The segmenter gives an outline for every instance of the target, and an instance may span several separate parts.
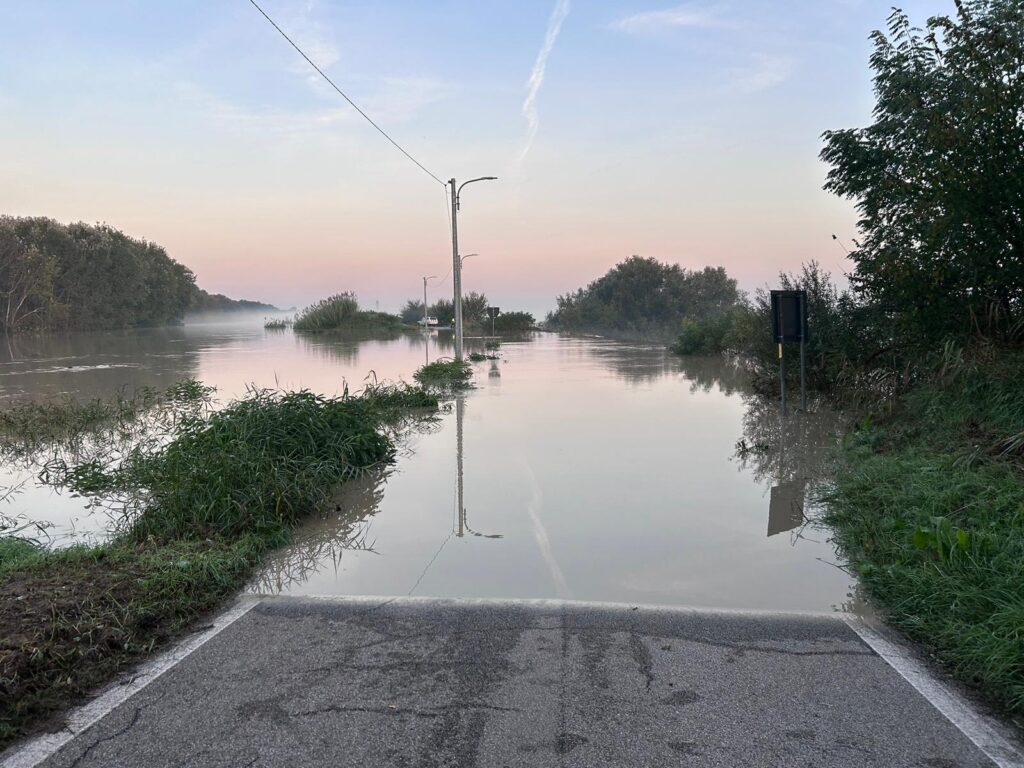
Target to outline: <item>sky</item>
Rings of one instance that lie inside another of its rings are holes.
[[[884,26],[893,0],[732,0],[676,3],[653,0],[522,0],[351,2],[344,0],[256,0],[340,88],[439,180],[497,176],[464,189],[458,227],[461,253],[479,253],[464,264],[464,289],[484,292],[502,309],[527,309],[539,315],[554,307],[556,296],[583,286],[632,253],[695,268],[722,266],[750,291],[814,258],[839,277],[849,266],[833,232],[846,242],[856,234],[856,209],[821,190],[827,168],[818,160],[823,130],[868,125],[872,107],[869,33]],[[159,244],[195,272],[200,287],[232,296],[297,307],[342,290],[355,290],[364,306],[390,311],[422,293],[422,275],[436,275],[430,298],[451,294],[451,245],[444,187],[398,151],[322,80],[247,0],[0,0],[0,213],[108,224]],[[953,10],[952,0],[913,0],[901,4],[918,24]]]

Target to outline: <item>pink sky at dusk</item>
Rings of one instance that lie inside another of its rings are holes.
[[[695,268],[722,264],[748,291],[812,258],[837,274],[848,266],[832,236],[855,237],[855,210],[820,190],[827,169],[817,160],[822,130],[866,124],[871,110],[868,33],[884,23],[888,3],[849,0],[652,6],[638,2],[532,2],[485,8],[444,2],[427,9],[411,3],[369,4],[267,0],[264,6],[361,106],[441,179],[497,175],[500,181],[467,187],[460,216],[460,250],[481,255],[465,263],[465,289],[482,291],[503,308],[525,308],[540,315],[554,306],[555,296],[585,284],[633,253]],[[117,2],[63,3],[47,0],[14,8],[0,36],[9,65],[0,79],[0,138],[7,158],[0,173],[0,213],[104,222],[161,244],[211,291],[292,307],[344,290],[355,290],[366,306],[392,310],[421,293],[421,275],[448,273],[452,258],[442,187],[405,159],[320,80],[248,3],[204,4],[195,0],[166,8],[127,9]],[[920,17],[950,10],[943,0],[919,0],[906,8]]]

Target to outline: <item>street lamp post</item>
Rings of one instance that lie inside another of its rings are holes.
[[[451,189],[452,211],[453,272],[455,325],[455,358],[460,361],[463,357],[463,329],[462,306],[461,265],[462,260],[459,255],[458,242],[457,214],[459,207],[461,189],[468,184],[486,180],[496,180],[498,177],[479,177],[457,185],[456,179],[452,178],[449,182]]]

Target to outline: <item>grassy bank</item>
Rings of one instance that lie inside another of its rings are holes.
[[[27,541],[0,538],[0,748],[159,647],[236,593],[267,553],[287,542],[297,521],[323,507],[339,484],[394,458],[393,429],[410,414],[437,407],[437,399],[417,388],[371,387],[361,395],[327,399],[307,392],[283,393],[256,391],[218,412],[177,419],[167,442],[152,452],[137,452],[113,466],[94,459],[58,473],[73,491],[92,497],[115,499],[122,506],[121,527],[105,545],[48,552]]]
[[[948,355],[944,363],[913,386],[885,416],[867,418],[845,439],[839,471],[828,501],[826,521],[834,528],[838,544],[887,621],[921,643],[957,677],[979,688],[991,701],[1024,725],[1024,389],[1020,385],[1024,354],[983,351],[967,359],[958,354]]]

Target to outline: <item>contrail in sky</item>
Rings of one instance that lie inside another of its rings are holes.
[[[521,166],[531,148],[538,130],[539,122],[536,100],[543,82],[548,58],[557,40],[562,24],[570,10],[570,0],[557,0],[549,20],[544,43],[537,57],[527,85],[527,95],[524,101],[522,109],[528,125],[526,140],[523,148],[517,160],[516,166]]]

